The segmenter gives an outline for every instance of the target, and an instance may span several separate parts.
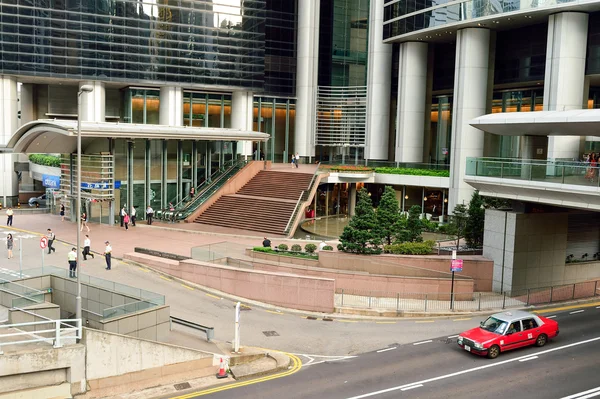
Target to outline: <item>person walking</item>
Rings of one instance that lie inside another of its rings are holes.
[[[12,234],[9,233],[7,236],[7,251],[8,259],[11,259],[13,256],[13,250],[14,240]]]
[[[128,214],[126,212],[123,218],[123,220],[126,232],[128,230],[128,226],[130,221],[130,218]]]
[[[77,260],[77,256],[76,249],[74,246],[69,253],[67,255],[69,266],[69,277],[71,278],[75,278],[76,276]]]
[[[87,260],[87,257],[88,255],[94,258],[94,254],[90,252],[91,245],[91,241],[89,237],[89,235],[84,236],[86,237],[84,241],[84,248],[82,253],[84,261],[85,260]]]
[[[106,264],[107,265],[106,270],[111,270],[111,258],[112,248],[108,240],[107,242],[106,240],[105,245],[106,245],[105,250],[103,254],[105,256]]]
[[[300,159],[299,153],[296,153],[296,158],[295,167],[298,168],[298,166]]]
[[[51,254],[53,250],[55,253],[56,251],[57,250],[53,247],[53,243],[56,238],[55,234],[53,233],[51,229],[47,229],[48,243],[48,254]]]
[[[153,219],[154,212],[151,206],[149,204],[146,209],[147,223],[149,225],[153,224],[152,223],[152,219]]]
[[[134,206],[132,206],[130,216],[131,214],[131,222],[132,226],[136,227],[136,217],[137,211]]]
[[[295,163],[296,159],[294,154],[292,152],[291,159],[291,167],[293,168],[295,167]]]
[[[195,194],[195,188],[192,186],[190,189],[189,196],[191,201],[194,198]]]
[[[65,205],[63,204],[60,205],[60,210],[61,222],[64,222],[65,214]]]
[[[87,224],[87,218],[88,220],[87,213],[85,212],[81,214],[81,227],[80,231],[83,231],[84,227],[87,229],[87,232],[90,232],[90,229],[88,225]]]
[[[7,212],[6,210],[7,220],[7,226],[12,226],[14,212],[12,208],[13,207],[8,207]]]
[[[124,227],[124,218],[127,213],[126,210],[126,205],[123,205],[123,206],[120,212],[120,221],[121,227]]]

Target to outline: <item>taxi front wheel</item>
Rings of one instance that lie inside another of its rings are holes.
[[[547,342],[547,336],[544,334],[540,334],[537,338],[536,342],[536,346],[540,347],[544,346]]]
[[[496,345],[494,345],[489,348],[487,357],[491,359],[495,359],[499,355],[500,351],[500,348]]]

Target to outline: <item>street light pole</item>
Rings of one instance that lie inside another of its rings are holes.
[[[76,208],[77,208],[76,213],[77,222],[76,255],[77,290],[76,303],[76,319],[82,320],[82,309],[81,286],[81,282],[80,275],[81,277],[80,248],[81,213],[81,185],[82,181],[81,174],[81,151],[82,153],[81,144],[81,93],[89,93],[93,91],[93,86],[87,85],[82,85],[78,90],[77,107],[77,185],[76,189],[77,193]]]

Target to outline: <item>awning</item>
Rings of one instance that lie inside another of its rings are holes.
[[[270,136],[266,133],[227,128],[209,128],[120,123],[100,122],[81,122],[81,133],[82,141],[88,142],[92,139],[101,138],[189,140],[220,141],[267,141]],[[1,151],[17,153],[70,153],[76,151],[77,121],[65,120],[38,120],[28,123],[19,128]]]
[[[488,114],[474,119],[469,122],[470,125],[483,131],[499,135],[512,136],[534,135],[541,136],[600,136],[600,109],[578,109],[580,110],[558,111],[547,111],[500,113]]]

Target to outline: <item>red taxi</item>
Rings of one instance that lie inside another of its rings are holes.
[[[480,324],[480,326],[464,332],[457,337],[457,344],[466,351],[490,358],[496,358],[502,352],[509,350],[531,345],[544,346],[548,340],[556,337],[559,333],[558,323],[551,319],[522,311],[513,311],[494,314]]]

